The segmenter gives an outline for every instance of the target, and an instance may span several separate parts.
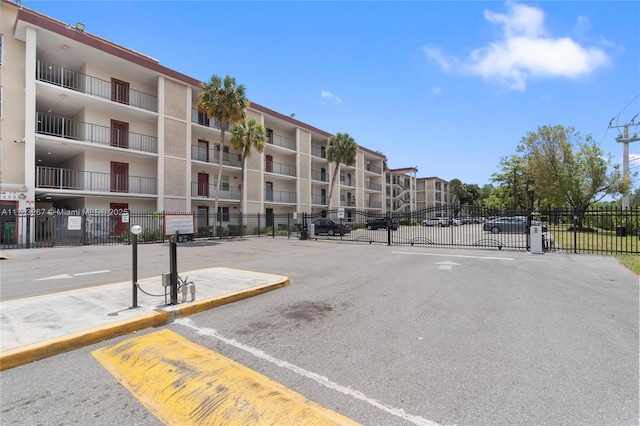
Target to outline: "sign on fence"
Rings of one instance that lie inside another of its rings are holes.
[[[165,236],[169,236],[174,235],[178,232],[183,235],[186,234],[194,234],[194,222],[193,215],[176,215],[166,214],[164,217]]]

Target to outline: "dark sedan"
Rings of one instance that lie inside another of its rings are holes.
[[[351,232],[351,226],[347,223],[341,223],[337,220],[326,218],[321,218],[323,219],[318,219],[312,222],[314,226],[314,231],[315,235],[324,234],[331,236],[336,235],[344,235]]]
[[[489,231],[495,234],[503,232],[504,233],[527,233],[527,219],[522,217],[499,217],[497,218],[493,218],[486,221],[483,226],[483,231]],[[543,225],[539,222],[534,220],[531,224],[535,226],[542,226],[542,232],[547,232],[547,227]]]
[[[371,230],[383,229],[387,229],[387,218],[379,218],[377,219],[373,219],[366,222],[366,229]],[[393,230],[397,230],[399,226],[398,218],[389,218],[389,228]]]

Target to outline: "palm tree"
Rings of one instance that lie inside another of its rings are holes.
[[[243,192],[245,187],[244,182],[244,173],[246,165],[246,159],[251,156],[254,148],[260,152],[264,151],[267,138],[265,129],[261,124],[257,123],[255,119],[251,118],[234,125],[230,130],[231,135],[230,144],[232,147],[241,151],[241,161],[242,165],[241,172],[241,184],[240,188],[241,196],[241,213],[245,213]]]
[[[327,210],[330,210],[332,193],[338,172],[341,164],[349,165],[354,165],[356,161],[357,147],[355,140],[346,133],[338,133],[328,139],[327,158],[328,161],[335,164],[335,166],[331,181],[329,195],[327,201]]]
[[[209,119],[214,118],[220,126],[220,145],[218,153],[218,170],[216,182],[216,189],[214,207],[215,214],[218,215],[219,194],[222,175],[222,161],[224,149],[225,135],[229,123],[236,123],[245,119],[245,110],[249,107],[249,102],[245,94],[245,85],[236,85],[235,78],[228,75],[223,80],[218,76],[214,74],[208,83],[202,83],[202,90],[199,95],[197,106],[199,111],[206,113]],[[214,237],[216,227],[214,225]]]

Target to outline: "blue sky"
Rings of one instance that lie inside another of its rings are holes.
[[[622,147],[615,139],[622,130],[607,127],[629,123],[640,110],[640,1],[539,1],[501,2],[497,1],[317,2],[287,1],[276,2],[160,1],[22,1],[23,5],[69,24],[84,23],[87,31],[155,58],[163,65],[204,82],[213,74],[234,76],[245,87],[250,100],[331,133],[348,132],[361,146],[387,154],[390,168],[419,167],[418,177],[436,176],[481,185],[489,183],[492,174],[499,171],[500,158],[514,154],[523,135],[544,125],[574,126],[582,135],[590,134],[617,163],[622,163]],[[631,167],[640,170],[640,142],[630,144]],[[629,129],[640,134],[640,126]]]

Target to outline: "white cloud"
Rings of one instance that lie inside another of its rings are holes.
[[[321,97],[324,99],[332,99],[336,101],[338,103],[342,103],[342,100],[338,96],[333,94],[330,92],[325,90],[321,90]]]
[[[573,79],[589,74],[598,68],[609,65],[609,58],[603,50],[593,47],[585,47],[568,37],[550,37],[545,27],[543,11],[534,7],[507,2],[508,14],[501,14],[486,10],[484,15],[488,22],[504,26],[502,38],[472,52],[466,61],[461,61],[455,70],[480,76],[487,80],[499,82],[514,90],[524,90],[529,80],[533,78],[566,78]],[[436,48],[426,47],[422,50],[443,69],[448,70],[459,62],[454,58],[449,58]],[[576,26],[583,32],[591,26],[587,17],[579,16]]]
[[[436,95],[440,95],[442,93],[442,89],[439,87],[434,87],[432,90],[432,94]]]

